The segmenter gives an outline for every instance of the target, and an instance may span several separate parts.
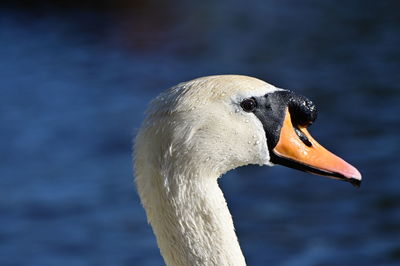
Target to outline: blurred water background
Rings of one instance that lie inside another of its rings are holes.
[[[400,167],[398,157],[400,153],[400,87],[400,1],[351,0],[347,1],[278,0],[238,1],[185,1],[181,0],[101,1],[6,1],[0,3],[0,121],[1,125],[0,160],[0,266],[159,265],[163,262],[135,191],[131,169],[131,140],[140,125],[148,101],[163,90],[182,81],[205,75],[234,73],[255,76],[283,88],[291,89],[314,100],[320,111],[318,119],[311,129],[314,136],[324,145],[359,168],[365,181],[359,190],[345,183],[299,172],[279,166],[273,168],[250,166],[232,171],[220,180],[233,215],[241,245],[249,265],[282,265],[286,266],[335,265],[400,265]]]

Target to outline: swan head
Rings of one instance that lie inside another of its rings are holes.
[[[272,165],[279,164],[312,173],[348,181],[354,185],[360,185],[361,175],[358,170],[321,146],[307,131],[307,127],[313,123],[317,116],[317,110],[312,101],[291,91],[277,88],[261,80],[247,76],[229,75],[205,77],[182,83],[159,95],[150,105],[147,117],[137,137],[135,150],[136,156],[141,158],[163,173],[170,176],[172,171],[191,171],[194,176],[219,176],[230,170],[247,164]],[[144,156],[149,151],[157,157]],[[191,165],[190,169],[186,166]]]

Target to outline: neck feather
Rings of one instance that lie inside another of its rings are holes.
[[[156,236],[159,247],[167,265],[246,265],[235,233],[233,222],[224,197],[217,183],[217,176],[201,176],[197,174],[183,174],[175,173],[171,176],[163,176],[155,171],[148,169],[148,176],[137,175],[137,186],[150,223]]]

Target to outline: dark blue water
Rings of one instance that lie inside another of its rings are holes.
[[[292,89],[313,99],[319,107],[320,114],[311,131],[320,142],[359,168],[365,181],[359,190],[345,183],[299,172],[282,167],[246,167],[230,172],[220,181],[232,212],[241,244],[249,265],[307,266],[312,265],[400,265],[400,167],[398,157],[400,153],[400,74],[400,20],[398,12],[400,5],[395,1],[261,1],[232,1],[139,2],[127,8],[112,9],[43,7],[26,9],[13,7],[0,9],[0,121],[1,125],[0,160],[0,265],[62,266],[69,265],[162,265],[162,260],[135,191],[131,171],[131,140],[140,125],[146,104],[161,91],[179,82],[205,75],[233,73],[255,76],[281,87]]]

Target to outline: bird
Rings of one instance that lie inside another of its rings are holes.
[[[235,233],[233,221],[223,194],[218,184],[218,180],[224,173],[241,166],[251,164],[272,166],[278,164],[303,171],[346,181],[358,187],[361,183],[361,174],[356,168],[330,152],[318,143],[310,134],[307,129],[317,118],[317,108],[311,100],[290,90],[278,88],[257,78],[241,75],[213,75],[194,79],[174,86],[159,95],[150,103],[144,120],[134,140],[133,155],[134,172],[136,188],[150,224],[156,237],[158,246],[166,265],[182,266],[195,265],[247,265]]]

